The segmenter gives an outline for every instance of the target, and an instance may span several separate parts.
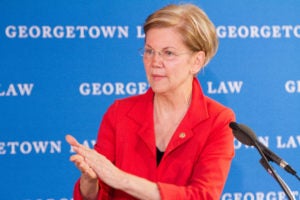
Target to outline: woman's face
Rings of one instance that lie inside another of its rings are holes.
[[[195,65],[197,55],[189,50],[184,44],[182,40],[182,36],[173,28],[153,28],[147,31],[145,43],[143,60],[147,78],[151,87],[155,93],[168,93],[184,91],[190,87],[191,87],[194,74],[197,66]]]

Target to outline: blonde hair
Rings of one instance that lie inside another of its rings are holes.
[[[218,47],[218,40],[215,27],[206,14],[203,10],[196,6],[192,4],[184,4],[178,5],[172,4],[164,7],[149,15],[144,24],[144,33],[147,35],[148,30],[155,28],[162,28],[173,27],[177,29],[182,36],[184,44],[193,52],[201,51],[205,51],[205,61],[204,65],[207,65],[212,58],[216,54]]]

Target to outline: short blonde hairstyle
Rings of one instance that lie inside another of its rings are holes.
[[[158,10],[152,14],[148,16],[143,26],[146,37],[148,31],[153,28],[164,28],[173,27],[177,29],[182,36],[184,44],[193,52],[201,51],[205,51],[205,59],[204,66],[207,65],[216,53],[218,48],[218,40],[215,27],[206,14],[203,10],[196,6],[192,4],[184,4],[178,5],[172,4],[164,7]]]

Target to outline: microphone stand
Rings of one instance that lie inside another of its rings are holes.
[[[260,162],[262,165],[272,177],[276,178],[275,179],[279,184],[287,196],[290,200],[295,200],[295,198],[292,193],[290,189],[286,183],[283,180],[276,172],[272,167],[268,161],[269,161],[266,157],[261,148],[258,144],[256,140],[254,140],[254,145],[257,149],[262,157],[260,161]]]

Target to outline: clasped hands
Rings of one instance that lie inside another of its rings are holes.
[[[95,180],[99,178],[105,183],[110,186],[116,189],[120,187],[120,181],[125,174],[124,172],[119,169],[112,163],[107,158],[96,151],[80,144],[74,137],[70,135],[66,135],[66,140],[72,147],[76,153],[70,157],[70,161],[74,163],[76,167],[80,170],[83,175],[91,180]]]

